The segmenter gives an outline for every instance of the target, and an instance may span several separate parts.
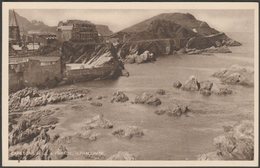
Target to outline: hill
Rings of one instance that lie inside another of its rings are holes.
[[[57,34],[56,33],[57,26],[49,26],[44,23],[45,22],[39,21],[35,21],[37,20],[30,21],[26,18],[20,15],[16,12],[16,16],[18,24],[20,27],[20,31],[25,33],[26,35],[29,31],[34,32],[46,33],[45,32]],[[104,36],[107,36],[112,34],[113,33],[109,28],[107,25],[96,25],[97,32]],[[14,23],[14,16],[12,11],[10,9],[9,14],[9,25]]]
[[[219,31],[215,30],[216,29],[210,27],[206,22],[198,20],[192,15],[189,13],[163,13],[148,19],[144,21],[127,28],[122,30],[121,32],[125,32],[129,33],[134,32],[141,32],[146,30],[149,25],[153,22],[157,20],[162,20],[174,22],[177,24],[182,26],[188,29],[193,30],[202,35],[207,35],[219,33]]]

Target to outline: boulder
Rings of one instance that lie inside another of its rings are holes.
[[[187,91],[198,91],[200,88],[200,84],[195,76],[192,76],[188,79],[190,80],[188,80],[182,85],[181,89]]]
[[[58,149],[55,153],[56,158],[59,160],[63,159],[68,156],[68,152],[67,148],[62,145],[60,145]]]
[[[144,92],[144,94],[143,92],[140,96],[136,96],[135,101],[134,99],[134,103],[141,104],[146,104],[150,105],[157,106],[161,104],[161,100],[155,96],[153,94]]]
[[[200,89],[200,94],[202,94],[204,96],[210,96],[212,92],[209,90],[204,89]]]
[[[155,110],[154,113],[158,115],[162,115],[166,113],[168,110],[169,109],[157,109],[159,110]]]
[[[213,85],[212,89],[212,93],[216,94],[217,95],[228,95],[232,94],[233,91],[227,87],[224,86],[220,87],[216,85]]]
[[[89,130],[87,129],[102,128],[113,128],[113,125],[109,120],[105,119],[104,118],[102,114],[95,116],[92,118],[87,120],[85,123],[84,129]]]
[[[109,157],[108,160],[136,160],[136,157],[134,155],[127,152],[125,152],[119,151],[119,152]]]
[[[100,95],[96,97],[96,99],[100,100],[104,97],[102,96],[100,96]]]
[[[181,88],[182,87],[182,83],[180,81],[176,81],[173,83],[173,87],[176,88]]]
[[[244,67],[237,65],[232,65],[232,66],[226,69],[221,69],[213,74],[212,76],[219,78],[223,83],[237,85],[250,86],[248,87],[254,86],[254,72],[253,68],[249,67]]]
[[[112,99],[111,100],[112,104],[114,102],[125,102],[129,100],[129,99],[124,92],[120,91],[116,91],[118,92],[114,92],[113,95]]]
[[[227,130],[224,134],[214,138],[214,142],[213,142],[216,149],[216,151],[205,154],[204,154],[198,158],[201,160],[253,160],[254,158],[254,126],[253,121],[245,120],[235,124],[232,128]]]
[[[119,128],[112,132],[114,133],[111,133],[115,136],[122,138],[125,138],[130,139],[134,137],[140,137],[144,135],[143,130],[140,128],[136,126],[129,126],[125,127]]]
[[[155,60],[154,54],[149,52],[150,51],[145,50],[147,51],[145,51],[141,54],[136,56],[135,58],[135,62],[138,64],[139,64],[152,61]]]
[[[137,53],[130,55],[126,56],[124,62],[127,63],[131,64],[135,63],[135,60],[137,56],[138,58],[138,53]]]
[[[205,96],[210,96],[211,94],[211,90],[213,86],[213,83],[212,82],[207,80],[208,81],[204,81],[200,82],[200,94],[204,95]]]
[[[167,109],[166,111],[168,116],[179,117],[183,115],[184,115],[188,114],[186,113],[190,111],[187,105],[174,105],[176,106]]]
[[[96,133],[91,132],[93,131],[87,130],[83,130],[85,131],[78,132],[74,135],[80,138],[87,139],[91,141],[93,141],[97,140],[97,138],[98,134]]]
[[[229,84],[234,84],[234,85],[239,83],[240,81],[240,77],[242,76],[238,73],[233,73],[231,74],[226,77],[222,79],[222,82]]]
[[[98,102],[91,102],[90,104],[94,106],[101,107],[102,105],[102,103]]]
[[[162,89],[158,89],[157,91],[156,89],[156,93],[160,95],[165,95],[166,93],[166,91]]]
[[[206,80],[208,81],[204,81],[200,82],[200,90],[206,90],[211,91],[211,90],[213,86],[213,82]]]
[[[83,152],[85,153],[81,153],[81,155],[84,159],[91,160],[105,160],[105,156],[106,157],[104,153],[105,152]]]

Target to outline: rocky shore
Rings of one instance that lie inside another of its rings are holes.
[[[53,91],[43,90],[39,90],[36,88],[26,88],[9,95],[9,112],[17,112],[32,109],[38,106],[44,106],[48,104],[52,104],[65,101],[82,98],[83,97],[89,93],[88,89],[83,90],[71,89],[60,89]]]
[[[228,68],[222,69],[214,73],[212,76],[218,78],[225,84],[237,85],[241,85],[250,87],[254,86],[254,70],[251,68],[241,66],[237,65],[232,65],[232,66]]]
[[[228,126],[224,127],[224,134],[219,136],[214,139],[214,145],[216,149],[216,151],[200,155],[198,159],[201,160],[253,160],[254,158],[254,128],[253,121],[243,120],[245,121],[243,121],[232,126]]]

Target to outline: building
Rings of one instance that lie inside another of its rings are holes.
[[[88,21],[72,20],[68,20],[65,22],[60,22],[57,29],[59,36],[58,34],[58,39],[61,41],[68,41],[81,42],[94,43],[98,43],[100,38],[96,29],[96,26],[90,22]]]
[[[16,16],[16,14],[14,10],[12,10],[12,13],[10,10],[9,14],[14,16],[12,17],[8,17],[12,19],[10,20],[9,21],[9,43],[10,45],[14,44],[18,44],[21,45],[21,41],[20,30]]]
[[[73,26],[72,25],[66,26],[67,25],[62,25],[57,28],[58,34],[58,40],[63,41],[61,42],[68,41],[72,38],[72,30]]]

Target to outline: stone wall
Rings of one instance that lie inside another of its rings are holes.
[[[110,77],[112,73],[113,73],[115,69],[114,68],[110,66],[105,66],[107,67],[97,67],[93,68],[79,69],[74,69],[68,70],[65,72],[65,76],[66,76],[69,82],[79,82],[96,79],[98,78],[100,79],[108,77]]]
[[[57,82],[61,77],[62,76],[61,71],[61,65],[60,60],[54,62],[50,62],[47,64],[42,62],[38,60],[33,60],[29,59],[28,62],[24,63],[19,63],[13,64],[9,66],[9,90],[11,91],[15,91],[28,86],[32,87],[37,86],[35,87],[42,86],[47,86],[52,82]]]

